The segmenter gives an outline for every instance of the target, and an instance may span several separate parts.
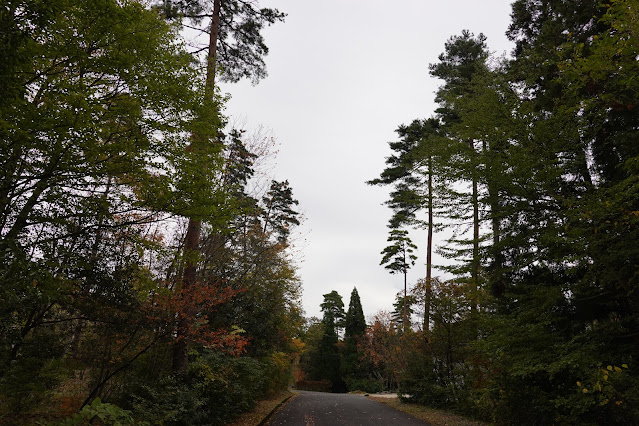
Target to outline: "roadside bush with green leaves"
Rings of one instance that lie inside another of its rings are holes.
[[[249,357],[233,357],[210,351],[196,352],[192,351],[188,374],[184,377],[174,376],[167,377],[157,382],[139,385],[132,389],[133,401],[131,408],[136,418],[144,419],[152,424],[175,425],[224,425],[239,415],[254,408],[256,403],[270,393],[288,385],[290,374],[290,363],[285,355],[276,353],[262,360]]]
[[[197,388],[193,388],[189,382],[178,377],[169,376],[159,379],[155,384],[138,384],[129,390],[131,397],[130,407],[136,418],[144,419],[151,424],[175,425],[186,424],[196,424],[194,420],[198,412],[205,406],[206,401],[199,393]]]
[[[270,394],[287,388],[293,379],[291,361],[289,355],[282,352],[273,353],[262,361],[264,365],[266,378],[265,389],[266,393]]]
[[[103,403],[100,398],[96,398],[90,405],[86,405],[82,410],[71,417],[64,420],[57,424],[57,426],[81,426],[89,424],[101,425],[118,426],[132,425],[136,424],[132,416],[131,411],[122,409],[116,405],[108,403]]]
[[[368,393],[378,393],[384,391],[384,382],[382,379],[372,378],[346,378],[345,380],[349,391],[362,391]]]
[[[51,334],[39,333],[31,338],[25,340],[22,346],[22,356],[13,362],[0,382],[0,411],[7,410],[9,415],[17,416],[30,411],[40,402],[50,397],[53,389],[62,382],[68,373],[63,361],[56,359],[63,352],[58,338]]]
[[[639,381],[631,375],[628,365],[624,363],[620,365],[600,365],[590,370],[590,375],[582,380],[576,381],[574,391],[570,401],[576,414],[582,418],[589,419],[595,423],[606,422],[612,424],[639,424]]]

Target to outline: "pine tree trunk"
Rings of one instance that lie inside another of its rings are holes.
[[[196,282],[197,276],[197,257],[201,234],[201,220],[194,218],[189,218],[184,247],[184,256],[186,263],[181,289],[182,295],[187,294]],[[220,0],[214,0],[214,7],[210,25],[205,88],[205,96],[208,100],[212,100],[214,95],[217,45],[220,27]],[[184,309],[178,313],[176,336],[176,342],[173,349],[173,363],[172,368],[175,373],[181,374],[186,372],[188,367],[188,345],[191,316],[189,311]],[[199,135],[192,135],[193,139],[197,140]]]
[[[404,289],[403,310],[403,329],[404,335],[406,335],[407,319],[407,298],[406,300],[407,294],[407,269],[408,268],[404,267]],[[406,252],[404,249],[404,263],[406,266]]]
[[[432,251],[433,229],[433,197],[432,174],[432,156],[429,156],[428,161],[428,224],[427,247],[426,274],[426,281],[424,315],[424,321],[423,328],[425,333],[428,334],[430,327],[430,307],[432,283],[431,284],[432,276]]]
[[[491,147],[490,148],[484,140],[483,145],[483,150],[487,158],[486,165],[486,169],[488,196],[488,203],[490,207],[492,231],[492,246],[491,251],[493,259],[492,271],[490,275],[491,285],[491,292],[495,297],[499,297],[503,296],[505,289],[505,285],[503,277],[503,256],[501,252],[500,243],[501,230],[498,185],[495,180],[495,174],[500,172],[494,168],[496,161],[494,157],[495,153],[495,148]]]
[[[471,277],[472,283],[471,312],[473,335],[475,338],[477,335],[477,320],[478,306],[479,274],[480,265],[479,252],[479,198],[478,193],[477,170],[476,151],[475,153],[474,141],[469,142],[471,150],[472,184],[473,225],[473,244],[471,270]]]

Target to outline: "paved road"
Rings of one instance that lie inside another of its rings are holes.
[[[350,394],[336,394],[316,392],[298,391],[299,394],[295,396],[276,412],[267,425],[272,426],[332,426],[341,425],[356,426],[381,425],[424,426],[429,424],[406,414],[395,410],[387,405],[370,400],[362,395]]]

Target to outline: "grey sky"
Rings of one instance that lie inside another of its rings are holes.
[[[397,0],[393,1],[367,0],[270,0],[260,2],[260,6],[275,7],[288,14],[286,21],[269,28],[264,34],[271,53],[266,59],[269,76],[255,87],[248,82],[222,86],[232,96],[225,113],[246,122],[247,129],[263,126],[271,130],[280,147],[273,178],[289,181],[306,219],[301,231],[306,242],[300,242],[303,256],[299,271],[304,287],[303,303],[307,316],[319,316],[323,294],[336,290],[343,296],[346,306],[353,287],[357,287],[366,317],[382,309],[390,310],[396,293],[403,288],[403,277],[389,274],[380,264],[380,252],[386,245],[389,209],[381,204],[387,199],[388,188],[366,186],[365,182],[379,175],[389,154],[388,141],[397,139],[394,130],[401,124],[431,116],[435,108],[433,95],[440,82],[428,75],[428,64],[436,62],[446,40],[464,29],[487,35],[490,50],[499,54],[510,51],[512,47],[504,35],[510,20],[510,0]],[[413,233],[414,242],[419,246],[419,259],[409,275],[409,284],[425,275],[425,235]]]

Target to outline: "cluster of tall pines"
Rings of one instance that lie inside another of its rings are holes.
[[[302,319],[299,307],[300,284],[291,254],[291,233],[300,220],[290,184],[258,176],[261,153],[268,152],[270,141],[228,127],[216,79],[233,82],[246,77],[256,82],[266,75],[263,58],[268,51],[260,30],[285,18],[276,9],[259,9],[256,2],[233,0],[183,0],[155,2],[107,0],[4,0],[0,5],[0,314],[0,424],[88,424],[99,419],[104,424],[225,424],[266,396],[288,386],[296,350],[290,343]],[[203,45],[195,49],[180,36],[186,26],[202,34]]]
[[[633,0],[598,1],[518,0],[514,2],[507,36],[516,45],[511,57],[494,57],[488,50],[485,37],[465,31],[449,39],[437,61],[429,66],[430,75],[442,81],[435,96],[438,107],[430,118],[418,119],[397,129],[399,140],[389,144],[393,152],[382,175],[369,183],[390,186],[391,244],[383,261],[404,274],[415,260],[406,256],[410,241],[407,229],[417,229],[427,240],[427,276],[414,287],[414,297],[424,317],[408,348],[398,387],[407,399],[435,406],[452,407],[501,424],[639,424],[639,181],[639,2]],[[437,267],[447,279],[435,278],[431,271],[434,250],[451,261]],[[441,230],[447,240],[437,246],[433,241]]]

